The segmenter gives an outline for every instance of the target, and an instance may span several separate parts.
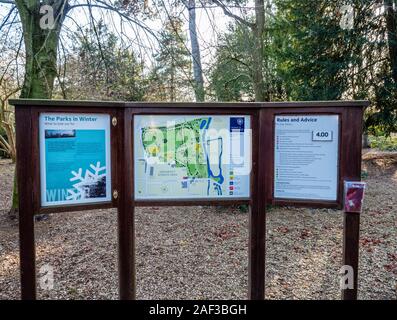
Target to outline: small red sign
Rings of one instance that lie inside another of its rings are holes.
[[[344,204],[344,208],[345,212],[352,212],[359,213],[362,211],[362,207],[364,196],[366,185],[367,184],[363,182],[345,181]]]

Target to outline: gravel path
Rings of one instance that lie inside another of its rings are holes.
[[[248,214],[234,208],[185,207],[169,208],[139,208],[136,212],[137,260],[137,299],[245,299],[247,291],[248,264],[247,247],[248,231]],[[266,299],[339,299],[338,271],[341,265],[342,243],[342,216],[340,211],[323,209],[272,208],[267,213]],[[36,222],[37,264],[40,281],[40,267],[49,266],[54,270],[54,290],[39,289],[39,299],[117,299],[117,223],[115,210],[97,210],[82,212],[51,215],[49,220]],[[397,165],[374,162],[365,163],[368,174],[366,180],[369,186],[361,221],[359,299],[396,299],[397,257]],[[17,221],[8,219],[6,210],[9,206],[13,174],[13,166],[8,161],[0,160],[0,299],[18,299],[20,294],[19,281],[18,234]]]

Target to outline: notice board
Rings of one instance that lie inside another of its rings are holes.
[[[134,117],[134,134],[135,198],[140,200],[155,199],[166,199],[249,198],[250,194],[251,150],[251,136],[250,117],[242,115],[181,115],[175,116],[146,115]]]
[[[41,206],[53,206],[105,202],[111,200],[110,119],[109,115],[98,114],[58,113],[41,113],[39,120],[40,160]]]
[[[336,201],[338,188],[339,122],[339,115],[280,115],[275,117],[274,154],[274,198],[291,199],[321,200]]]

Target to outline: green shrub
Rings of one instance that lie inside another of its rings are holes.
[[[369,139],[371,148],[375,148],[380,150],[383,151],[397,151],[397,137],[395,136],[386,137],[384,136],[370,136]]]

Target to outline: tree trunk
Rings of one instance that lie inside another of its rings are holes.
[[[175,72],[174,57],[172,57],[171,67],[170,80],[170,101],[173,102],[175,101]]]
[[[263,76],[263,61],[264,47],[263,40],[265,17],[264,0],[255,0],[255,18],[256,16],[255,24],[253,28],[254,41],[253,56],[253,66],[252,64],[253,72],[253,84],[255,95],[255,101],[265,101],[265,94]]]
[[[25,77],[20,98],[31,98],[50,99],[51,97],[55,78],[57,74],[57,51],[59,40],[59,35],[67,8],[67,4],[63,4],[64,1],[56,0],[52,6],[54,10],[54,23],[52,27],[46,26],[43,29],[40,25],[40,21],[43,16],[40,12],[40,1],[30,1],[34,3],[29,6],[22,0],[16,2],[21,20],[23,31],[26,55],[25,68]]]
[[[54,22],[52,26],[44,25],[44,29],[40,26],[40,22],[43,16],[40,12],[41,5],[39,1],[32,1],[16,0],[16,3],[22,25],[26,56],[25,67],[25,76],[20,98],[27,98],[50,99],[52,96],[52,92],[57,71],[57,51],[59,40],[59,35],[68,7],[67,1],[55,0],[52,4],[54,18]],[[15,174],[13,195],[11,212],[16,212],[18,205],[18,198],[16,180]]]
[[[189,29],[191,45],[192,52],[191,53],[193,65],[194,80],[195,88],[194,87],[196,102],[204,101],[205,99],[204,85],[202,69],[201,58],[200,53],[200,49],[197,36],[196,15],[195,4],[195,0],[188,0],[187,6],[189,13]]]
[[[386,17],[387,37],[388,46],[392,76],[395,83],[397,83],[397,7],[396,9],[397,4],[395,0],[384,0]]]

